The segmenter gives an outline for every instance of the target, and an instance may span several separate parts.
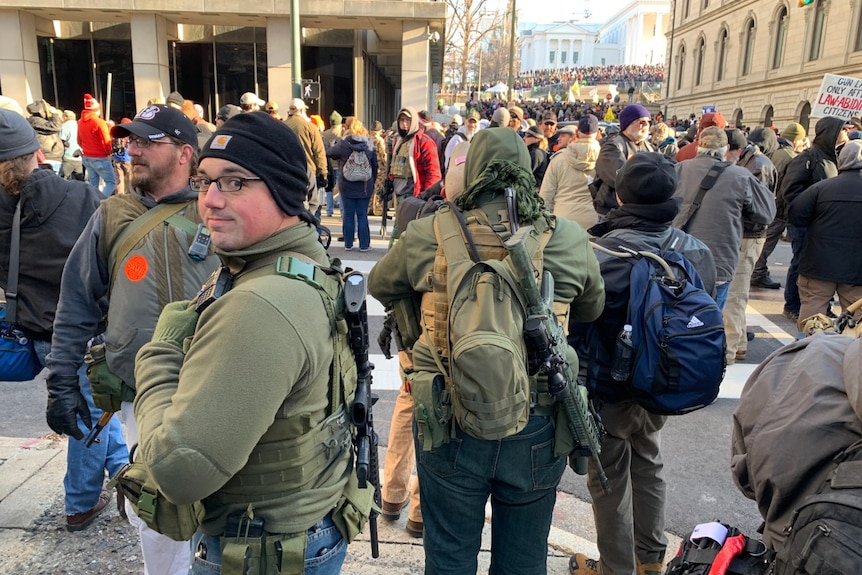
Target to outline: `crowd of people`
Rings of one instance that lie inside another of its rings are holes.
[[[520,91],[541,87],[560,85],[570,86],[574,84],[585,85],[612,84],[625,88],[643,83],[658,83],[664,81],[664,68],[662,64],[654,65],[615,65],[593,66],[567,66],[555,68],[520,71],[513,81],[513,89]],[[488,79],[479,86],[473,85],[463,85],[456,88],[463,90],[485,92],[500,82],[507,83],[507,78]]]
[[[284,109],[249,92],[207,122],[199,106],[175,92],[115,125],[102,118],[99,102],[87,93],[80,119],[41,100],[27,107],[29,115],[0,108],[0,220],[10,222],[18,205],[23,213],[18,320],[48,370],[47,424],[69,438],[64,505],[68,530],[83,530],[111,503],[104,477],[122,475],[132,445],[163,509],[191,509],[198,521],[180,537],[166,538],[163,525],[117,493],[117,504],[139,530],[145,569],[154,574],[227,572],[243,561],[264,564],[274,553],[287,572],[338,574],[350,543],[373,516],[371,488],[357,484],[349,411],[358,376],[335,263],[320,240],[321,218],[341,209],[343,250],[372,250],[368,213],[392,201],[397,213],[389,248],[367,276],[368,292],[386,306],[397,326],[401,385],[391,423],[380,504],[383,519],[393,521],[408,507],[407,532],[424,540],[426,574],[475,575],[487,500],[493,509],[491,573],[544,574],[556,493],[573,440],[545,379],[527,375],[527,410],[508,435],[479,434],[472,425],[508,398],[492,396],[474,417],[464,403],[447,412],[446,396],[459,384],[450,343],[449,274],[471,259],[500,259],[515,223],[535,228],[534,266],[552,273],[554,313],[566,330],[572,366],[578,366],[607,434],[600,453],[587,469],[600,557],[573,555],[571,575],[661,574],[665,560],[664,512],[667,493],[659,439],[667,417],[644,409],[620,387],[610,370],[629,299],[629,279],[617,258],[594,254],[589,238],[605,238],[659,253],[670,243],[691,262],[724,317],[727,365],[745,359],[748,339],[745,312],[750,289],[781,287],[769,274],[767,259],[787,227],[794,255],[784,284],[784,312],[805,340],[805,318],[829,310],[834,294],[843,310],[862,297],[858,241],[859,202],[852,196],[862,173],[862,142],[850,139],[862,122],[821,118],[809,148],[804,127],[733,129],[718,112],[691,119],[685,136],[640,104],[478,102],[440,126],[427,111],[404,105],[390,129],[331,111],[328,124],[297,97]],[[825,343],[819,336],[767,361],[768,367],[749,381],[736,414],[733,478],[764,512],[767,545],[780,551],[787,515],[819,482],[771,471],[791,464],[751,443],[766,412],[746,402],[795,365],[832,370],[834,395],[847,414],[844,434],[830,442],[830,457],[794,452],[793,463],[821,478],[831,457],[862,436],[862,414],[850,397],[858,397],[857,376],[843,379],[836,353],[856,357],[860,343]],[[558,81],[644,81],[662,74],[661,66],[575,67]],[[85,448],[85,434],[108,412],[99,444]],[[487,365],[506,381],[527,365]],[[523,82],[556,81],[539,70]],[[0,259],[1,283],[9,278],[8,259]],[[428,218],[416,216],[431,202],[437,210]]]

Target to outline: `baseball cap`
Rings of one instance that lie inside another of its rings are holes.
[[[307,109],[307,106],[303,100],[299,98],[295,98],[291,100],[289,108],[291,110],[296,110]]]
[[[454,125],[459,126],[463,125],[463,120],[459,113],[458,115],[457,113],[453,114],[450,120],[450,125]]]
[[[535,126],[531,126],[524,133],[525,137],[530,136],[536,138],[540,140],[545,140],[546,138],[543,132],[539,127]]]
[[[557,120],[556,114],[550,111],[543,113],[543,115],[542,122],[551,121],[555,123],[558,121]]]
[[[273,112],[277,112],[279,108],[277,102],[273,101],[268,101],[265,105],[265,111],[269,113]]]
[[[738,128],[727,128],[725,131],[728,141],[729,146],[731,150],[742,149],[746,147],[748,143],[743,133]]]
[[[433,118],[427,110],[422,110],[418,113],[419,117],[419,121],[421,125],[427,127],[432,125]]]
[[[724,130],[716,126],[709,126],[701,131],[697,141],[697,146],[703,148],[718,149],[729,145],[727,135]]]
[[[240,105],[253,105],[264,106],[265,102],[258,97],[257,94],[250,92],[246,92],[241,96],[240,101]]]
[[[719,112],[711,112],[703,115],[698,125],[698,127],[702,129],[711,126],[716,126],[724,130],[727,126],[727,122],[723,115]]]
[[[475,110],[471,110],[468,114],[467,116],[467,120],[473,120],[478,122],[481,118],[479,112]]]
[[[581,117],[578,124],[578,131],[584,134],[592,134],[598,132],[598,121],[597,117],[591,114],[586,115]]]
[[[519,122],[522,122],[524,118],[524,113],[521,107],[513,106],[509,108],[510,115],[518,119]]]
[[[217,118],[219,118],[225,121],[242,112],[242,110],[237,106],[233,104],[226,104],[220,108],[217,114]]]
[[[137,114],[131,123],[116,125],[110,129],[111,137],[118,138],[126,137],[130,134],[154,140],[168,136],[174,137],[198,150],[198,145],[194,127],[190,119],[181,111],[167,105],[160,104],[147,106]]]

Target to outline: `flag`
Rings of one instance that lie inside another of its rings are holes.
[[[613,112],[612,108],[609,107],[603,118],[603,121],[610,123],[615,121],[616,118]]]

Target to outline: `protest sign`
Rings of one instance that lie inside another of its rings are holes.
[[[852,117],[862,115],[862,79],[831,74],[825,74],[811,111],[810,116],[815,118],[831,116],[848,120]]]

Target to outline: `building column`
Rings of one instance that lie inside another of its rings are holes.
[[[140,110],[144,108],[149,100],[157,98],[164,100],[171,91],[170,86],[170,74],[168,54],[168,22],[164,17],[154,14],[144,14],[132,12],[130,18],[133,70],[135,82],[136,109]]]
[[[401,82],[401,102],[400,107],[412,106],[419,110],[432,108],[430,104],[432,95],[431,91],[429,63],[430,59],[430,49],[427,30],[427,22],[411,21],[403,21],[402,26],[402,59]]]
[[[644,60],[641,56],[640,52],[641,50],[641,39],[643,36],[644,21],[644,17],[643,13],[639,12],[637,16],[637,34],[635,38],[635,50],[634,55],[636,59],[634,60],[636,64],[643,64]]]
[[[369,111],[366,105],[366,73],[367,69],[365,55],[365,36],[366,32],[363,30],[354,30],[353,55],[353,78],[354,112],[358,118],[365,123],[366,127],[370,130],[371,119],[369,115]]]
[[[267,43],[268,99],[278,101],[293,99],[292,40],[292,30],[290,17],[269,17],[267,21],[267,31],[266,35]]]
[[[36,30],[36,17],[23,11],[4,10],[0,12],[0,80],[3,95],[14,99],[23,107],[32,102],[43,97]]]

